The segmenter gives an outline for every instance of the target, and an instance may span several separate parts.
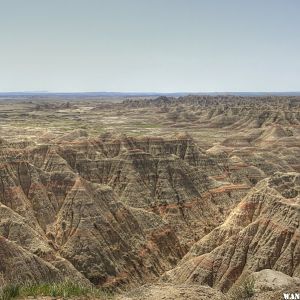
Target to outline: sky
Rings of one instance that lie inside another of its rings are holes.
[[[0,92],[22,91],[76,92],[99,91],[140,92],[225,92],[256,91],[275,92],[300,91],[300,0],[50,0],[0,0]]]

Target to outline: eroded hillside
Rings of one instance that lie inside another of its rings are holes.
[[[223,299],[244,277],[260,272],[257,278],[263,282],[262,276],[288,276],[292,287],[300,275],[299,221],[300,211],[300,150],[300,99],[296,97],[263,97],[249,98],[226,96],[189,96],[177,98],[131,99],[120,102],[109,102],[102,99],[65,101],[61,99],[4,99],[0,103],[0,282],[38,282],[74,280],[83,284],[114,288],[137,289],[125,299],[138,299],[135,292],[153,299],[195,297],[199,299]],[[280,273],[268,274],[266,268]]]

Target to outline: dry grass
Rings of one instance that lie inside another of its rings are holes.
[[[247,300],[251,299],[254,296],[255,292],[255,281],[253,277],[250,276],[246,277],[246,276],[242,278],[233,286],[228,294],[230,300]]]
[[[55,297],[72,298],[83,297],[93,299],[109,300],[114,298],[114,294],[112,291],[94,288],[95,287],[89,287],[68,281],[60,283],[47,283],[37,284],[33,283],[17,284],[10,284],[6,285],[0,289],[0,300],[9,300],[17,298],[45,296]]]

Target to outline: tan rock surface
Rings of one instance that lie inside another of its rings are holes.
[[[164,279],[171,282],[207,284],[211,286],[226,291],[244,273],[269,268],[280,271],[291,276],[299,276],[300,268],[299,220],[300,214],[299,182],[300,177],[298,173],[290,173],[286,174],[278,173],[272,177],[264,180],[257,184],[231,213],[225,222],[195,244],[175,269],[168,272]]]
[[[242,97],[229,95],[203,96],[192,95],[178,98],[169,97],[120,99],[116,101],[90,98],[68,100],[46,96],[42,99],[37,97],[10,100],[0,98],[0,280],[7,282],[31,278],[35,282],[70,279],[79,283],[113,287],[135,288],[146,283],[140,290],[142,296],[160,299],[214,297],[226,297],[219,293],[239,283],[243,277],[254,272],[261,272],[260,282],[267,287],[273,279],[276,287],[299,275],[299,238],[300,98],[287,96]],[[261,289],[255,296],[265,295],[271,299],[280,290],[265,290]],[[165,283],[156,283],[164,272]],[[271,271],[284,272],[285,279]]]
[[[124,295],[117,296],[116,300],[142,300],[146,299],[153,300],[183,300],[187,299],[192,300],[211,300],[209,299],[218,300],[227,300],[226,296],[218,291],[206,286],[192,285],[174,285],[160,284],[158,285],[151,285],[143,286]]]

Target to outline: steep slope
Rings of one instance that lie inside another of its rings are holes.
[[[27,149],[26,158],[39,168],[47,172],[60,174],[70,172],[76,173],[88,181],[111,186],[121,201],[130,207],[139,208],[158,214],[174,228],[181,242],[187,247],[195,240],[202,236],[222,221],[225,214],[247,190],[247,184],[230,187],[230,193],[221,189],[216,193],[215,188],[230,184],[223,167],[212,157],[201,150],[189,135],[178,135],[170,138],[148,137],[134,138],[123,135],[115,135],[107,134],[96,138],[83,138],[71,141],[61,138],[59,144],[54,144],[50,146],[41,146]],[[214,180],[220,177],[224,180],[220,182]]]
[[[156,276],[164,270],[173,266],[184,253],[173,231],[158,217],[145,211],[140,211],[143,215],[143,227],[139,224],[138,220],[132,212],[117,200],[112,190],[108,187],[90,183],[78,177],[72,189],[68,194],[57,216],[57,220],[53,228],[53,233],[61,255],[67,259],[94,284],[107,284],[132,283]]]
[[[8,240],[0,235],[0,272],[1,276],[5,282],[23,282],[30,281],[34,282],[57,281],[62,280],[63,277],[59,270],[52,265],[46,262],[37,256],[25,250],[13,242]]]
[[[51,145],[41,145],[16,148],[6,147],[1,150],[0,187],[1,216],[0,234],[8,240],[13,241],[22,249],[36,255],[45,263],[57,269],[60,276],[75,276],[84,282],[84,278],[97,285],[116,286],[120,284],[135,284],[153,280],[176,265],[192,244],[222,222],[227,212],[248,189],[248,185],[233,185],[223,173],[224,169],[213,159],[198,148],[189,135],[179,135],[170,139],[154,138],[133,138],[107,135],[96,138],[88,138],[80,131],[62,137]],[[222,181],[216,181],[217,177],[222,177]]]
[[[269,268],[280,271],[291,276],[299,276],[300,270],[300,245],[299,241],[300,235],[299,227],[300,217],[300,200],[299,196],[300,186],[300,175],[296,173],[276,173],[273,177],[263,180],[255,186],[232,212],[225,222],[195,244],[176,268],[165,275],[165,280],[178,283],[193,283],[206,284],[224,291],[228,290],[237,279],[245,273]]]
[[[286,162],[279,160],[273,165],[274,155],[266,152],[259,152],[251,156],[251,148],[233,149],[224,146],[203,152],[189,135],[178,135],[168,139],[150,137],[134,138],[123,135],[106,135],[96,138],[89,138],[84,132],[78,131],[60,138],[52,144],[12,148],[4,146],[1,151],[0,186],[0,235],[9,242],[14,241],[21,251],[35,255],[45,264],[56,270],[59,278],[73,276],[83,282],[87,279],[95,285],[115,286],[126,284],[134,285],[154,280],[166,271],[174,268],[190,247],[197,242],[176,268],[166,275],[171,282],[188,283],[198,282],[226,290],[246,271],[255,271],[264,268],[273,268],[291,275],[297,274],[299,266],[297,239],[298,234],[296,229],[299,185],[297,173],[279,174],[269,179],[261,180],[273,172],[290,168]],[[254,184],[262,180],[234,210],[224,224],[214,229],[223,222],[225,217]],[[288,213],[292,221],[288,223],[284,213]],[[256,260],[258,254],[262,259]]]

